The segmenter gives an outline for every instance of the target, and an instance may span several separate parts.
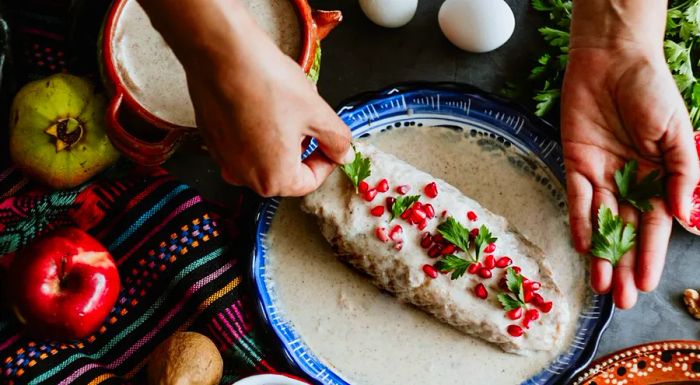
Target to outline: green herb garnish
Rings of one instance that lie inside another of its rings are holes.
[[[624,223],[620,216],[614,215],[610,209],[602,205],[598,211],[598,231],[593,233],[591,254],[597,257],[610,261],[615,267],[623,255],[634,247],[636,234],[634,225],[628,223]]]
[[[371,175],[371,164],[369,158],[364,158],[360,152],[355,151],[355,157],[353,161],[340,167],[348,177],[355,188],[356,192],[358,192],[359,183]]]
[[[469,266],[473,263],[476,263],[473,261],[467,260],[451,254],[444,257],[444,258],[437,262],[436,267],[439,271],[452,271],[451,278],[453,280],[457,279],[464,275]]]
[[[658,197],[662,196],[664,191],[663,180],[658,170],[654,170],[648,174],[641,180],[637,183],[638,165],[637,160],[631,160],[625,164],[623,168],[615,172],[614,177],[621,198],[643,212],[651,211],[653,208],[649,200],[654,197]]]
[[[526,306],[524,298],[523,281],[523,277],[512,268],[508,268],[506,271],[506,280],[508,289],[511,293],[503,292],[499,293],[497,297],[499,301],[502,305],[505,311],[509,311],[517,308]]]
[[[475,245],[476,258],[478,259],[485,248],[491,243],[496,242],[497,238],[493,236],[489,229],[484,225],[482,225],[479,230],[479,232],[474,241]]]
[[[420,199],[420,195],[413,195],[411,196],[401,196],[396,199],[391,208],[391,220],[401,216],[405,211],[409,209],[412,205]]]
[[[462,250],[469,250],[470,241],[469,234],[469,230],[452,217],[448,217],[446,221],[439,225],[437,229],[438,233],[443,236],[443,238]]]
[[[452,254],[446,256],[436,264],[436,268],[440,271],[452,271],[451,279],[456,279],[462,276],[471,264],[479,263],[479,257],[488,244],[496,241],[486,226],[482,225],[477,236],[471,241],[469,230],[452,217],[448,217],[445,222],[439,225],[437,229],[438,233],[446,240],[454,245],[466,254],[466,258],[462,258],[456,255]],[[470,252],[473,246],[475,255]]]

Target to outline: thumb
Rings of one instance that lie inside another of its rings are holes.
[[[685,222],[689,220],[692,204],[691,200],[700,176],[700,163],[693,138],[690,122],[686,118],[676,125],[677,129],[668,131],[662,142],[662,147],[666,169],[668,173],[668,199],[673,215]]]
[[[311,132],[311,136],[315,137],[322,153],[330,160],[338,164],[344,164],[352,162],[354,158],[354,152],[351,146],[351,133],[349,128],[336,114],[330,107],[323,103],[323,106],[318,114],[317,118],[313,120],[310,128]]]

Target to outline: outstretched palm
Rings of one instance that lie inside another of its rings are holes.
[[[685,219],[690,211],[690,197],[698,179],[698,161],[692,138],[692,130],[685,105],[668,70],[661,50],[650,53],[636,46],[617,48],[571,48],[562,94],[562,138],[564,149],[571,228],[575,246],[581,252],[589,252],[596,211],[602,205],[609,207],[626,221],[635,225],[638,230],[637,246],[624,255],[614,270],[609,261],[593,258],[591,273],[592,286],[597,292],[613,291],[615,302],[620,308],[630,308],[636,301],[638,290],[649,291],[655,288],[660,278],[672,225],[672,214]],[[666,176],[667,199],[652,199],[654,210],[641,214],[628,204],[618,204],[613,174],[632,158],[638,160],[640,177],[655,169],[661,170]]]

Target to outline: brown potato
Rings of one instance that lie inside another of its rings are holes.
[[[223,360],[214,343],[204,335],[193,332],[177,332],[162,343],[151,353],[148,363],[147,369],[148,385],[218,385],[223,373]]]

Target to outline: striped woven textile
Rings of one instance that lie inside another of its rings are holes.
[[[216,211],[196,192],[161,170],[98,181],[69,191],[51,192],[35,188],[14,169],[0,170],[0,266],[7,264],[17,250],[37,236],[59,226],[79,226],[101,241],[111,251],[120,271],[122,288],[117,304],[100,329],[86,339],[71,341],[49,341],[27,338],[5,302],[0,302],[0,383],[9,385],[36,384],[145,384],[144,368],[149,352],[175,331],[192,330],[208,335],[217,345],[225,360],[224,383],[230,383],[242,376],[256,372],[274,372],[256,337],[242,288],[243,261],[231,246],[231,239],[218,223],[220,219]]]

